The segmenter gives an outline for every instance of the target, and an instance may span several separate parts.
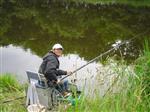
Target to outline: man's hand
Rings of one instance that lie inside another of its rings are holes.
[[[56,80],[52,80],[52,83],[56,84],[58,82]]]
[[[73,73],[71,71],[67,71],[67,75],[71,75]]]
[[[61,84],[62,82],[59,78],[57,81],[57,84]]]

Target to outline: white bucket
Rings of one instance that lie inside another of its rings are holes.
[[[31,104],[33,105],[29,105],[27,108],[28,112],[46,112],[46,108],[44,106],[36,104]]]

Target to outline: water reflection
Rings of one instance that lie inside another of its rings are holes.
[[[125,6],[117,4],[111,5],[104,5],[80,4],[76,4],[72,2],[67,4],[63,2],[59,1],[49,1],[49,3],[42,1],[37,0],[37,2],[28,1],[14,2],[5,1],[1,3],[0,20],[0,46],[6,46],[10,44],[23,47],[25,49],[31,49],[32,52],[40,57],[44,55],[54,43],[61,43],[65,48],[65,54],[71,53],[73,54],[77,54],[81,57],[83,57],[87,60],[91,59],[103,52],[117,40],[123,40],[132,38],[132,37],[149,29],[150,25],[150,7],[133,7],[125,5]],[[128,60],[137,58],[139,54],[137,51],[143,43],[144,37],[149,37],[150,31],[140,37],[142,38],[135,41],[134,47],[132,51],[128,50],[128,54],[132,53],[135,55],[129,55],[125,56]]]
[[[12,73],[16,75],[18,80],[22,81],[20,82],[25,82],[27,81],[27,77],[25,73],[26,70],[28,70],[32,71],[37,72],[40,64],[41,64],[42,60],[42,59],[33,53],[32,53],[30,49],[24,50],[23,48],[14,46],[12,45],[10,45],[6,47],[1,47],[0,51],[1,53],[1,60],[0,69],[1,67],[0,73]],[[80,55],[74,54],[67,54],[69,55],[65,55],[59,58],[60,62],[60,68],[65,70],[69,70],[72,71],[83,65],[87,63],[87,61],[83,60],[85,59],[78,56]],[[74,75],[68,78],[71,79],[77,79],[84,80],[85,78],[89,78],[92,76],[96,75],[96,68],[97,68],[99,64],[95,63],[92,63],[78,72]]]
[[[33,54],[32,53],[30,49],[27,49],[26,51],[20,47],[16,47],[12,45],[10,45],[6,47],[1,47],[0,51],[1,53],[1,62],[0,66],[1,70],[0,73],[8,73],[15,74],[18,80],[25,82],[27,78],[25,72],[27,70],[37,71],[37,69],[42,60],[41,59],[41,58]]]

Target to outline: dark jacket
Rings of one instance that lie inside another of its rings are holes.
[[[59,69],[59,61],[57,55],[50,51],[50,52],[46,54],[43,58],[43,60],[42,64],[41,64],[39,69],[39,73],[44,74],[44,75],[48,80],[52,81],[53,80],[57,81],[57,76],[66,75],[67,73],[68,72]]]

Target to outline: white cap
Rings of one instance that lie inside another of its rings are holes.
[[[58,44],[56,44],[51,48],[54,49],[61,49],[59,48],[63,49],[62,45],[57,43]]]

